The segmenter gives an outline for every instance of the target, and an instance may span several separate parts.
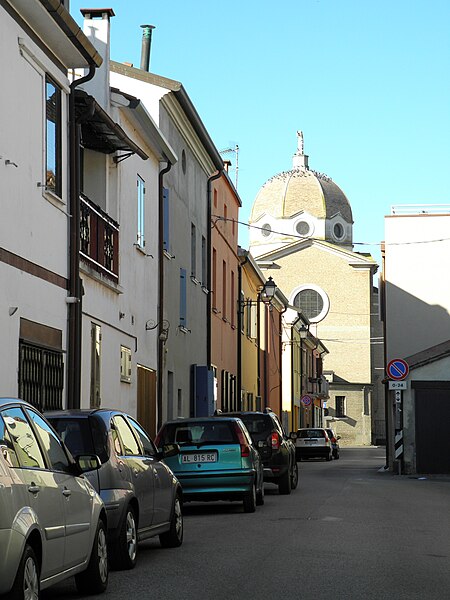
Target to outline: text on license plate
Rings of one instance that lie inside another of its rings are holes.
[[[313,439],[309,440],[306,440],[306,443],[309,444],[317,444],[317,440]]]
[[[200,452],[202,453],[184,454],[182,456],[182,463],[209,463],[217,461],[217,457],[216,453],[212,453]]]

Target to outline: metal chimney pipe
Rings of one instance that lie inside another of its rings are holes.
[[[140,25],[143,29],[142,41],[141,54],[141,62],[140,67],[142,70],[149,71],[150,59],[151,40],[152,36],[152,30],[156,27],[152,25]]]

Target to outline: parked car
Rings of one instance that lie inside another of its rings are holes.
[[[332,448],[332,455],[334,459],[339,459],[340,449],[339,442],[340,436],[337,436],[334,431],[330,428],[326,428],[326,431],[330,440]]]
[[[261,457],[264,471],[264,481],[274,483],[278,486],[280,494],[290,494],[292,489],[296,489],[298,482],[298,468],[296,458],[295,445],[286,434],[276,414],[268,408],[263,412],[258,411],[252,412],[245,411],[228,413],[217,412],[217,416],[235,416],[240,418],[244,423]]]
[[[214,500],[243,500],[244,512],[254,512],[257,505],[264,504],[264,486],[262,462],[249,434],[241,420],[233,417],[218,419],[213,417],[181,419],[166,422],[158,433],[155,442],[158,447],[175,443],[180,445],[180,454],[164,459],[182,484],[184,501],[199,500],[203,501]]]
[[[183,539],[182,491],[180,484],[170,469],[161,459],[179,451],[176,447],[158,450],[140,424],[129,415],[121,411],[100,408],[49,412],[47,417],[74,456],[87,453],[94,453],[100,458],[101,468],[86,474],[104,501],[108,516],[108,539],[110,562],[115,569],[131,569],[137,564],[138,542],[157,535],[163,548],[181,546]]]
[[[325,460],[330,461],[332,457],[332,447],[330,439],[325,429],[315,427],[313,428],[301,428],[294,433],[296,449],[296,456],[298,461],[304,459],[321,457],[327,459]]]
[[[96,594],[105,591],[108,581],[108,564],[106,534],[107,528],[106,510],[100,497],[82,473],[85,468],[99,468],[98,458],[91,452],[86,452],[75,461],[42,415],[27,402],[11,398],[0,398],[0,595],[5,594],[12,600],[38,599],[42,590],[73,575],[80,593]]]

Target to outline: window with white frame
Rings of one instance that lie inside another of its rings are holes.
[[[125,346],[121,346],[121,361],[120,366],[121,364],[120,377],[121,381],[129,383],[131,382],[131,350]]]
[[[145,245],[145,181],[137,174],[137,243],[142,249]]]
[[[59,196],[62,194],[62,169],[61,128],[62,123],[61,114],[61,88],[47,75],[45,81],[45,103],[46,107],[45,111],[46,119],[45,167],[46,171],[45,176],[45,189]]]

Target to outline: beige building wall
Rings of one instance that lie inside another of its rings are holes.
[[[376,266],[372,258],[332,246],[324,241],[304,244],[296,244],[272,254],[269,258],[275,262],[277,269],[263,269],[265,276],[271,274],[292,305],[299,290],[305,287],[318,288],[325,294],[329,304],[328,312],[323,320],[310,326],[312,333],[324,343],[330,352],[324,359],[324,372],[334,372],[330,378],[329,423],[341,437],[344,445],[368,445],[372,442],[371,425],[371,407],[373,402],[371,342],[372,279]],[[345,418],[336,417],[336,396],[345,396]]]

